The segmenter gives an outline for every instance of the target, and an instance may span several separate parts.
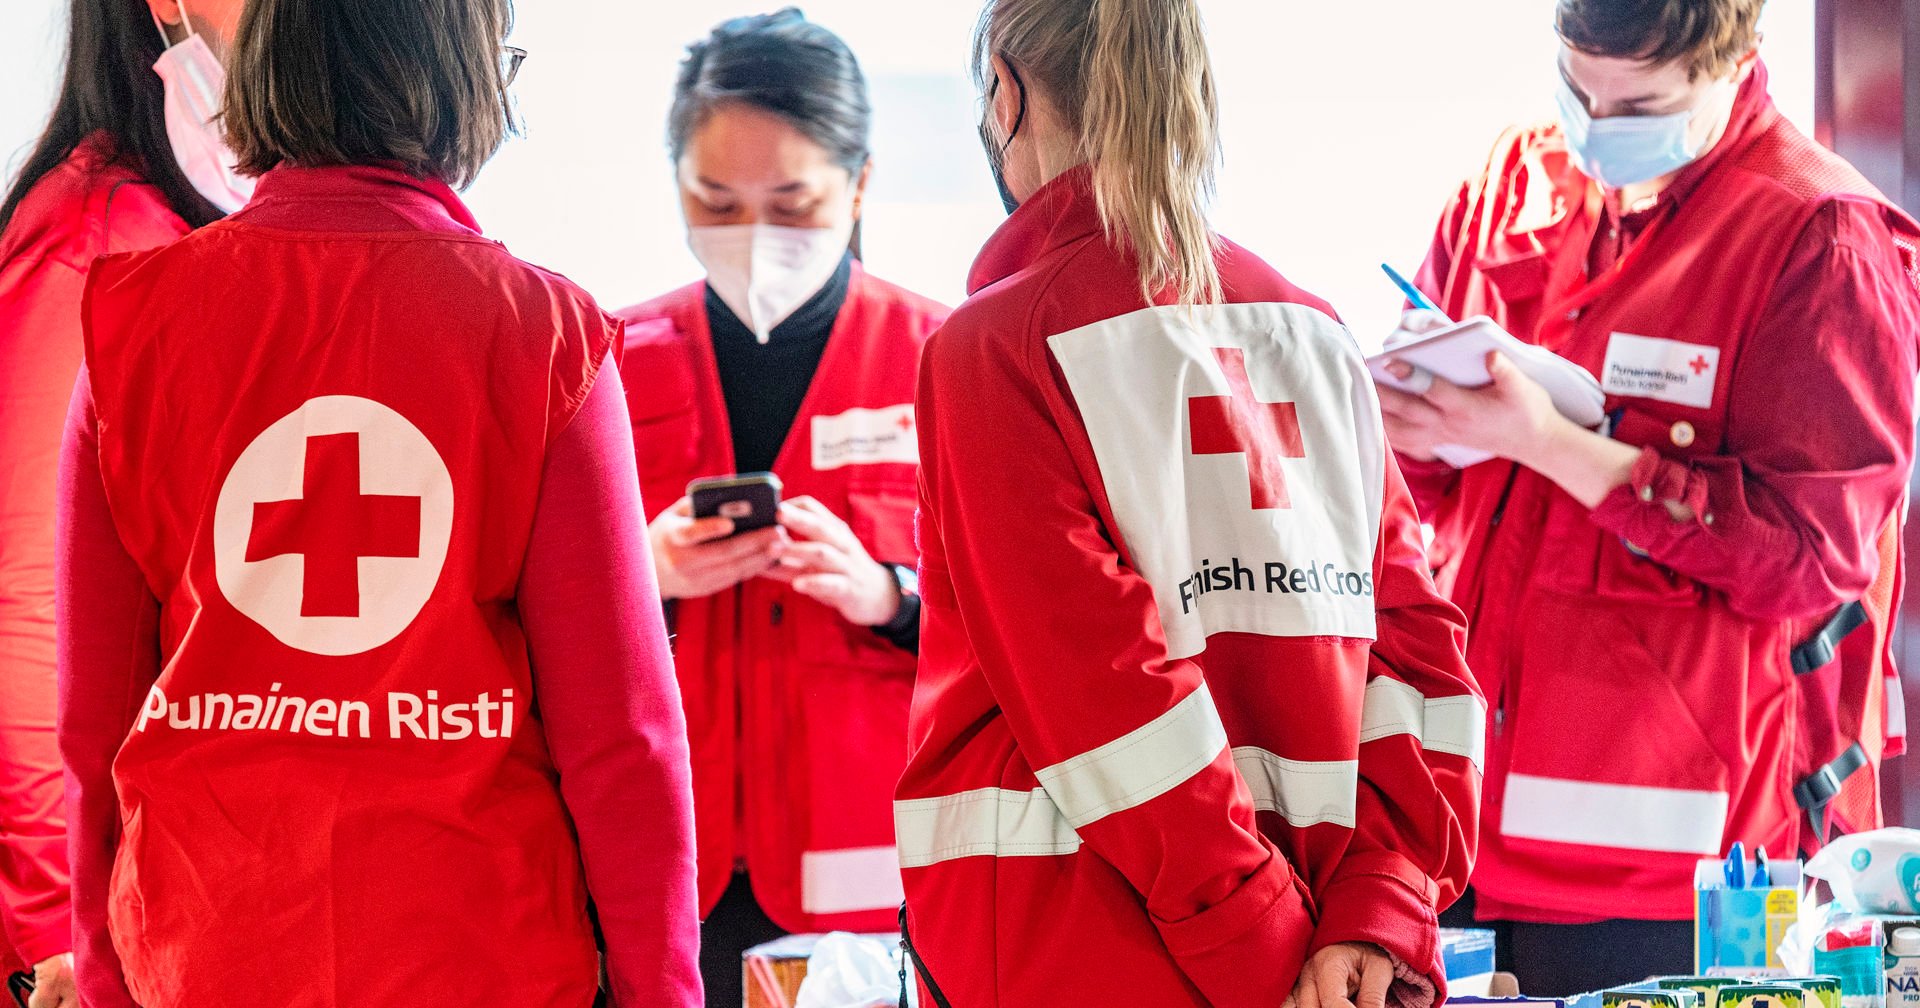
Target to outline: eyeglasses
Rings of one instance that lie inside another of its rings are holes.
[[[502,86],[509,86],[513,84],[522,65],[528,56],[528,52],[522,48],[511,46],[502,46],[501,61]]]

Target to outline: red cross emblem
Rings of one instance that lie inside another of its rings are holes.
[[[898,420],[896,425],[900,431],[904,432],[911,431],[915,425],[912,416],[903,414]]]
[[[361,493],[360,433],[315,435],[306,439],[302,498],[255,503],[245,559],[249,564],[285,554],[301,554],[304,559],[301,617],[358,617],[360,613],[359,558],[364,557],[419,557],[422,498]]]
[[[1188,401],[1192,451],[1196,455],[1245,454],[1253,509],[1259,510],[1291,508],[1282,462],[1283,458],[1306,458],[1295,402],[1264,403],[1256,398],[1247,375],[1243,350],[1236,348],[1214,348],[1215,356],[1228,382],[1232,395],[1193,397]]]
[[[1711,366],[1702,353],[1688,364],[1697,376],[1703,375],[1707,369]]]

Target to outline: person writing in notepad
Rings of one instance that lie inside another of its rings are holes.
[[[1693,967],[1690,889],[1695,862],[1740,840],[1784,856],[1817,846],[1830,831],[1878,826],[1876,762],[1889,747],[1885,717],[1886,633],[1897,606],[1900,514],[1910,465],[1919,305],[1913,252],[1920,230],[1847,164],[1803,136],[1773,107],[1758,50],[1761,0],[1558,0],[1559,124],[1508,132],[1446,210],[1417,283],[1451,319],[1481,315],[1593,372],[1606,394],[1607,423],[1590,431],[1557,415],[1543,390],[1499,354],[1489,358],[1490,384],[1472,390],[1439,382],[1422,397],[1381,388],[1387,430],[1427,523],[1439,584],[1471,619],[1470,661],[1490,702],[1490,756],[1473,906],[1506,937],[1502,954],[1531,994],[1568,993]],[[1433,455],[1446,443],[1492,452],[1496,459],[1457,470]],[[1424,332],[1439,320],[1410,312],[1402,329]]]

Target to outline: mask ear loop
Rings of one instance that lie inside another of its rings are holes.
[[[170,49],[176,44],[168,34],[165,25],[149,6],[149,14],[162,39],[163,45],[163,51]],[[197,31],[192,24],[186,0],[177,0],[177,4],[182,16],[181,24],[187,33],[187,38],[191,38],[197,35]]]
[[[1015,123],[1009,133],[1007,140],[1002,144],[1000,152],[1003,159],[1021,129],[1028,111],[1028,93],[1023,81],[1010,61],[1006,65],[1009,74],[1012,78],[1014,86],[1019,89],[1019,103]]]

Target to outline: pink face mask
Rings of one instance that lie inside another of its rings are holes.
[[[234,167],[236,159],[226,144],[218,120],[225,81],[224,66],[208,46],[203,37],[189,27],[190,34],[184,41],[169,45],[153,66],[165,87],[164,116],[169,141],[180,169],[198,192],[223,212],[232,213],[245,205],[253,193],[254,180],[237,174]],[[182,2],[183,25],[187,6]],[[168,42],[162,27],[163,44]]]

